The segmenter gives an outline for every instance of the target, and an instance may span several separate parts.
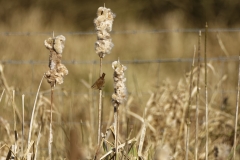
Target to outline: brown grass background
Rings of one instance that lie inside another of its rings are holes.
[[[26,95],[25,105],[26,109],[25,120],[29,121],[36,92],[43,73],[48,70],[47,62],[49,54],[43,43],[54,31],[55,35],[62,34],[66,37],[65,48],[63,54],[63,61],[79,61],[84,62],[88,61],[99,60],[94,50],[94,44],[96,40],[96,35],[76,35],[63,33],[94,31],[93,20],[96,16],[97,8],[104,5],[117,14],[113,26],[113,31],[124,31],[135,30],[140,32],[133,34],[111,34],[115,46],[111,54],[106,56],[103,61],[111,62],[120,58],[120,61],[131,60],[149,60],[173,58],[192,58],[194,45],[197,45],[198,33],[184,33],[180,32],[160,33],[139,33],[143,30],[150,30],[194,28],[204,28],[206,21],[210,28],[239,28],[240,23],[238,14],[240,7],[239,1],[213,1],[215,0],[197,2],[185,0],[180,2],[172,0],[166,1],[129,1],[125,0],[119,1],[59,1],[55,0],[49,1],[24,1],[1,1],[0,22],[0,61],[16,60],[23,61],[40,61],[44,64],[4,64],[4,72],[10,86],[16,90],[16,101],[20,111],[22,93]],[[77,127],[76,132],[80,132],[80,123],[82,119],[85,129],[85,136],[88,136],[87,125],[89,118],[89,105],[93,107],[95,119],[94,123],[97,127],[97,92],[93,92],[93,100],[90,99],[87,87],[81,82],[82,78],[88,82],[91,75],[90,84],[98,77],[99,64],[84,64],[66,64],[70,74],[65,77],[64,82],[55,92],[54,102],[61,117],[62,125],[56,127],[54,134],[62,135],[62,143],[57,143],[55,138],[55,155],[71,143],[66,137],[72,135],[76,137],[76,133],[71,131],[71,127]],[[161,86],[161,82],[167,79],[171,81],[171,85],[175,85],[190,70],[190,62],[183,62],[179,63],[161,63],[127,64],[127,88],[130,96],[135,97],[130,107],[136,114],[143,115],[144,108],[150,96],[149,91],[155,91],[157,86]],[[221,110],[224,97],[228,97],[227,112],[232,115],[235,110],[238,61],[211,63],[215,70],[209,72],[209,89],[210,97],[223,75],[227,74],[228,78],[221,85],[214,108]],[[111,96],[113,88],[111,63],[103,63],[103,70],[106,74],[103,120],[103,132],[106,128],[106,124],[112,111],[111,102]],[[240,32],[219,32],[220,37],[230,56],[237,56],[240,49],[239,42]],[[208,57],[227,57],[222,50],[217,39],[217,32],[211,32],[208,36]],[[13,127],[12,107],[8,106],[6,94],[0,104],[0,116],[10,122],[11,132]],[[0,143],[7,142],[4,129],[0,127]],[[140,126],[139,121],[133,119],[131,123],[135,128],[136,134]],[[40,90],[45,91],[50,88],[45,79]],[[8,32],[14,33],[18,32],[31,33],[30,35],[7,35]],[[68,151],[59,153],[59,157],[67,157]],[[79,144],[88,145],[88,140],[79,140]],[[204,33],[202,39],[202,58],[203,56],[203,47]],[[50,95],[47,91],[44,95],[49,99]],[[92,136],[94,145],[97,137]],[[57,115],[53,116],[57,122]],[[39,33],[50,33],[48,35]],[[65,128],[64,132],[61,128]]]

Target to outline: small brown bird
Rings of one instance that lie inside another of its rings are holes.
[[[102,73],[102,76],[100,77],[99,78],[92,86],[91,88],[93,89],[97,89],[101,90],[103,88],[105,81],[104,76],[105,78],[105,73]]]

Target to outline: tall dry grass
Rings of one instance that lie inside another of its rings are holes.
[[[120,156],[126,157],[133,159],[139,156],[138,151],[141,143],[141,157],[145,159],[181,159],[185,157],[185,152],[184,145],[187,137],[185,137],[186,127],[181,127],[185,122],[184,112],[186,112],[186,107],[189,102],[189,95],[187,91],[189,87],[190,79],[190,72],[185,75],[187,76],[180,79],[176,85],[168,79],[163,81],[157,86],[151,89],[150,98],[143,105],[146,109],[139,108],[138,96],[131,93],[129,99],[126,105],[128,106],[126,111],[128,123],[123,125],[120,120],[119,127],[119,150]],[[96,147],[93,147],[97,144],[94,138],[95,134],[89,134],[92,129],[87,118],[81,124],[73,119],[70,122],[63,113],[59,112],[60,108],[54,105],[54,111],[53,127],[55,140],[53,140],[53,157],[80,157],[90,159],[94,156]],[[226,158],[231,155],[231,147],[233,143],[234,123],[234,114],[228,111],[228,108],[221,108],[220,105],[226,105],[223,107],[229,107],[229,102],[217,97],[219,96],[219,89],[215,89],[212,94],[209,106],[209,159],[214,159]],[[47,125],[50,119],[49,114],[51,104],[51,100],[47,97],[51,90],[39,92],[39,99],[36,105],[36,112],[34,117],[32,142],[29,145],[29,147],[25,146],[24,156],[38,154],[37,157],[47,157],[48,153],[43,149],[48,147],[48,136],[49,126]],[[103,129],[102,144],[97,156],[100,159],[108,159],[114,155],[113,144],[114,138],[111,136],[115,134],[114,127],[110,125]],[[1,141],[1,153],[2,157],[6,156],[14,142],[12,125],[7,118],[1,118],[1,129],[4,134],[0,137],[5,141]],[[205,155],[205,151],[204,147],[205,141],[205,121],[203,120],[205,111],[203,101],[205,97],[201,89],[200,94],[201,102],[199,108],[199,120],[198,149],[199,159],[204,159]],[[194,122],[196,119],[195,112],[196,102],[192,99],[192,105],[189,110],[189,114],[191,121],[190,130],[189,143],[189,159],[194,159],[195,133],[194,134],[195,127]],[[197,94],[197,88],[196,83],[198,79],[197,72],[197,66],[193,70],[193,86],[192,97]],[[209,83],[209,86],[220,86],[227,81],[225,74],[218,82],[216,76],[214,76],[216,84]],[[208,64],[208,72],[211,73],[215,70],[214,65]],[[204,77],[199,79],[200,86],[204,86]],[[125,139],[126,131],[123,126],[126,125],[129,130],[127,134],[127,139]],[[20,135],[21,126],[18,121],[17,130]],[[124,114],[119,114],[119,120],[126,118]],[[199,74],[204,74],[205,70],[202,66]],[[143,130],[145,130],[145,139],[142,138]],[[2,94],[4,99],[8,98],[6,94]],[[27,131],[29,130],[28,125],[23,128]],[[109,120],[110,124],[113,119],[109,116]],[[89,141],[93,142],[93,146],[89,145]],[[33,146],[37,145],[38,147],[33,150]],[[3,104],[8,105],[6,99]],[[85,102],[87,106],[90,101],[85,101]],[[85,110],[85,115],[90,110]],[[19,146],[23,141],[18,141]],[[26,117],[31,114],[25,113]],[[98,129],[94,128],[96,134]],[[23,151],[18,148],[19,153]],[[84,98],[89,98],[86,94]],[[61,154],[57,153],[60,149]],[[216,93],[218,96],[214,96]],[[92,135],[92,137],[86,136]]]
[[[42,65],[32,63],[20,65],[14,64],[5,64],[1,71],[0,85],[2,93],[0,105],[1,112],[0,117],[0,153],[2,160],[13,156],[21,158],[38,158],[46,159],[48,155],[48,137],[50,128],[49,124],[51,120],[50,111],[53,106],[53,115],[52,119],[54,134],[52,146],[52,158],[58,159],[93,159],[95,155],[99,159],[110,159],[114,157],[114,134],[113,117],[111,99],[111,94],[113,90],[112,77],[106,77],[106,83],[103,93],[103,117],[101,141],[101,147],[98,148],[96,136],[97,132],[97,95],[91,91],[92,77],[98,77],[99,64],[66,64],[71,74],[66,78],[64,83],[61,87],[57,86],[54,91],[56,98],[51,106],[51,92],[47,83],[43,82],[41,90],[37,91],[38,83],[46,69],[47,62]],[[136,159],[140,157],[144,159],[185,159],[185,148],[187,136],[187,128],[185,124],[185,115],[189,101],[190,63],[154,63],[152,64],[128,64],[128,69],[125,75],[128,80],[126,84],[129,93],[129,97],[125,107],[119,109],[119,128],[118,143],[119,159]],[[196,96],[198,87],[203,89],[199,91],[199,133],[197,134],[199,159],[205,159],[205,130],[206,124],[205,117],[204,74],[208,73],[209,104],[208,131],[209,159],[226,159],[232,156],[231,149],[233,145],[235,105],[235,91],[237,79],[236,62],[207,61],[206,71],[202,62],[200,66],[193,68],[193,89],[191,93],[192,97]],[[132,35],[112,34],[115,44],[113,58],[106,56],[106,62],[119,57],[123,60],[134,59],[150,59],[188,57],[192,54],[192,45],[198,41],[197,33],[171,33],[169,34],[140,34]],[[46,54],[33,54],[46,52],[42,42],[45,36],[21,36],[17,37],[11,36],[1,36],[0,38],[3,43],[1,54],[3,60],[13,59],[18,60],[35,60],[46,61]],[[63,59],[80,61],[97,59],[94,52],[93,44],[96,35],[80,36],[67,35],[68,42],[65,49],[67,56]],[[239,46],[237,40],[240,35],[232,33],[220,33],[217,39],[217,33],[208,33],[208,58],[225,54],[219,42],[223,43],[230,56],[234,55]],[[192,98],[192,104],[189,109],[189,118],[192,122],[189,126],[191,131],[189,135],[189,159],[194,159],[196,110],[197,102]],[[25,94],[24,105],[24,132],[21,132],[22,126],[22,112],[17,112],[22,103],[21,94]],[[149,29],[148,25],[132,23],[122,28]],[[107,73],[112,73],[110,63],[102,63],[103,70]],[[28,27],[36,17],[32,16],[22,22]],[[32,137],[30,143],[27,142],[27,133],[32,129]],[[168,17],[165,22],[167,26],[176,26]],[[32,124],[30,125],[32,107],[36,106]],[[24,139],[16,140],[14,130]],[[13,118],[14,108],[16,108],[17,117],[15,122]],[[34,16],[41,16],[40,12],[32,11]],[[15,98],[10,94],[15,90]],[[43,26],[39,25],[37,29],[41,30]],[[197,76],[198,67],[201,76]],[[16,152],[12,149],[18,145]],[[34,104],[36,93],[38,98]],[[239,152],[239,142],[236,148]],[[21,149],[21,144],[25,144]],[[16,45],[13,49],[12,44]],[[16,122],[16,128],[13,127]]]

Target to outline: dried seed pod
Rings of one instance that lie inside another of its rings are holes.
[[[113,106],[116,107],[117,107],[125,101],[126,101],[127,97],[127,92],[125,84],[126,80],[126,78],[124,76],[124,71],[126,71],[127,67],[121,64],[120,61],[115,61],[112,63],[112,67],[114,70],[113,78],[114,82],[114,93],[112,94],[112,98]]]
[[[97,31],[97,36],[98,40],[103,40],[110,39],[110,34],[105,30],[101,30]]]
[[[44,75],[47,80],[47,82],[52,86],[50,87],[55,87],[56,84],[62,84],[63,82],[63,77],[68,74],[68,71],[66,67],[62,64],[61,63],[62,54],[64,46],[65,38],[64,36],[60,35],[60,36],[49,38],[48,39],[44,41],[46,48],[50,50],[49,61],[49,71],[46,72],[45,75]]]
[[[60,64],[58,65],[57,66],[57,72],[60,73],[61,76],[64,76],[68,74],[68,71],[66,67],[64,66],[66,65]]]
[[[113,45],[109,32],[113,31],[112,30],[113,21],[115,17],[115,16],[110,9],[103,7],[99,7],[97,11],[97,18],[94,19],[95,28],[97,31],[97,37],[98,41],[95,44],[95,50],[96,52],[99,56],[101,58],[105,57],[106,54],[110,54]]]
[[[111,43],[111,39],[107,39],[109,40],[98,40],[95,44],[95,50],[98,55],[103,58],[106,54],[110,54],[111,50],[113,47],[114,46],[112,42]]]

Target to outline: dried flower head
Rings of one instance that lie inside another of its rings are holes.
[[[114,93],[112,94],[112,98],[113,106],[116,107],[117,107],[125,101],[126,101],[127,97],[127,92],[125,84],[126,80],[125,76],[124,75],[124,71],[126,71],[127,67],[121,64],[120,61],[115,61],[112,63],[112,67],[114,70],[113,78],[114,82]]]
[[[62,76],[64,76],[68,74],[68,70],[67,70],[66,66],[60,63],[61,64],[57,65],[57,72]]]
[[[60,36],[54,37],[55,38],[50,37],[46,40],[44,42],[44,46],[45,44],[46,48],[50,50],[50,49],[54,49],[57,53],[61,54],[63,50],[64,46],[64,43],[66,39],[63,35],[58,35]]]
[[[45,73],[45,77],[50,85],[53,87],[57,84],[62,84],[63,82],[63,77],[68,74],[68,71],[66,67],[62,64],[61,63],[62,53],[64,48],[64,44],[65,40],[66,40],[64,36],[60,35],[60,36],[49,38],[48,39],[44,41],[46,48],[50,50],[49,61],[49,70]]]
[[[107,29],[108,32],[111,32],[112,28],[113,21],[116,16],[115,15],[111,10],[112,9],[110,9],[103,7],[99,7],[97,13],[97,18],[94,19],[94,25],[95,23],[96,30],[103,30]],[[104,25],[105,27],[105,28],[103,27]]]
[[[105,30],[100,30],[98,31],[97,32],[97,36],[98,40],[103,40],[110,39],[111,38],[109,33]]]
[[[107,8],[103,7],[99,7],[97,13],[97,18],[94,19],[95,28],[97,31],[97,41],[95,44],[95,50],[96,52],[99,56],[101,58],[105,57],[106,54],[110,54],[112,47],[114,46],[111,39],[109,32],[111,32],[112,28],[113,20],[115,18],[115,14],[113,14],[111,10]]]
[[[110,54],[111,50],[113,47],[114,46],[112,42],[111,43],[111,39],[107,40],[98,40],[95,44],[95,50],[98,55],[103,58],[106,54]]]

